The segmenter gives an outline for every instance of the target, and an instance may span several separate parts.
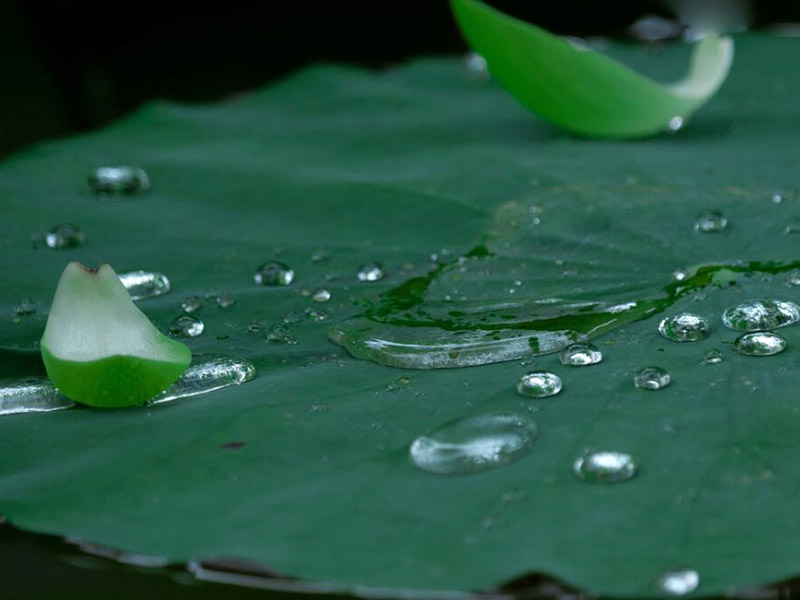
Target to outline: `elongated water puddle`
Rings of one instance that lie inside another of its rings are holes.
[[[622,302],[567,301],[553,298],[522,302],[461,302],[427,301],[427,292],[434,281],[462,263],[462,258],[438,266],[427,275],[411,279],[382,295],[360,315],[337,324],[328,331],[330,339],[348,350],[354,357],[396,367],[418,369],[451,368],[486,364],[557,352],[574,343],[585,341],[628,323],[650,317],[665,310],[682,298],[712,285],[726,285],[740,274],[759,273],[778,273],[800,268],[800,261],[749,262],[735,261],[728,263],[699,265],[684,271],[665,287],[652,290],[639,300]],[[488,256],[486,248],[479,247],[464,256],[475,259]]]

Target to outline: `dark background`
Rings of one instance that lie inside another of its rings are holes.
[[[0,0],[0,157],[42,138],[48,138],[97,127],[121,116],[147,100],[157,98],[191,102],[208,101],[263,84],[305,64],[318,61],[341,61],[380,67],[422,54],[459,52],[466,49],[451,20],[446,0],[239,0],[209,3],[175,3],[164,0],[142,0],[130,3],[87,1],[38,2],[29,0]],[[647,0],[603,2],[490,0],[493,5],[562,34],[625,36],[627,26],[643,14],[673,15],[675,4],[748,4],[748,0]],[[800,21],[800,0],[749,1],[753,26],[780,21]]]

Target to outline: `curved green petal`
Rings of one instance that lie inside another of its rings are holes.
[[[459,26],[471,46],[485,58],[493,77],[522,104],[545,119],[578,134],[594,137],[631,138],[647,136],[679,127],[717,91],[727,77],[733,58],[733,39],[709,34],[696,44],[687,76],[674,84],[664,85],[640,75],[631,69],[592,50],[581,48],[532,24],[510,17],[477,0],[452,0],[452,7]]]

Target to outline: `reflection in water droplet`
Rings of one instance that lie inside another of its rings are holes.
[[[60,249],[77,247],[85,243],[86,237],[84,233],[75,225],[65,223],[57,225],[49,232],[45,235],[45,241],[48,247],[55,249]]]
[[[215,355],[194,355],[192,364],[182,376],[167,390],[152,400],[149,404],[160,404],[178,399],[214,391],[226,387],[245,383],[255,378],[257,373],[254,365],[245,360]]]
[[[610,451],[599,451],[585,454],[577,459],[573,465],[573,470],[576,476],[585,481],[593,483],[614,483],[629,480],[636,474],[637,466],[633,458],[628,454]]]
[[[283,286],[291,284],[294,279],[295,273],[290,267],[283,263],[275,261],[262,264],[254,274],[254,280],[256,284],[267,286]]]
[[[745,334],[736,339],[734,343],[734,349],[739,353],[750,356],[769,356],[777,354],[785,350],[787,344],[785,339],[777,333],[771,332],[759,332]]]
[[[774,299],[757,299],[746,301],[725,311],[722,318],[724,324],[729,328],[740,331],[751,331],[768,330],[790,325],[800,320],[800,307],[793,302]]]
[[[6,415],[37,412],[49,412],[73,407],[75,402],[60,394],[52,384],[45,378],[31,377],[19,379],[0,381],[0,415]]]
[[[218,307],[223,308],[227,308],[235,304],[236,301],[232,294],[225,292],[219,294],[215,296],[215,301]]]
[[[124,272],[118,274],[120,280],[131,296],[132,300],[137,300],[146,299],[163,295],[171,292],[171,284],[168,278],[162,273],[139,270]]]
[[[20,300],[14,307],[14,314],[22,316],[31,315],[36,313],[36,306],[33,300],[25,298]]]
[[[669,385],[671,381],[671,377],[667,371],[658,367],[648,367],[639,371],[634,378],[635,387],[646,390],[659,390]]]
[[[673,116],[668,123],[668,130],[672,133],[676,132],[683,128],[684,124],[684,119],[680,116]]]
[[[100,167],[93,170],[88,177],[88,185],[91,191],[97,194],[109,194],[130,195],[146,192],[150,186],[149,176],[141,168],[126,166],[118,166],[114,167]]]
[[[722,352],[718,349],[711,349],[705,352],[705,362],[708,364],[718,364],[724,361]]]
[[[381,264],[377,262],[370,261],[362,265],[357,272],[357,279],[362,282],[375,282],[384,278],[385,273]]]
[[[567,346],[561,353],[559,359],[562,364],[568,366],[583,366],[596,364],[602,361],[603,356],[600,350],[592,344],[588,343],[578,343]]]
[[[269,328],[266,338],[269,342],[276,343],[293,344],[297,343],[297,341],[286,326],[282,324],[275,324]]]
[[[169,330],[173,335],[185,337],[196,337],[201,335],[204,330],[204,323],[200,320],[194,317],[185,315],[176,318],[170,323]]]
[[[727,227],[728,222],[721,212],[717,211],[708,211],[701,214],[694,225],[694,229],[699,232],[706,233],[711,233],[723,231]]]
[[[710,331],[710,326],[707,320],[703,317],[699,315],[687,312],[667,317],[661,321],[658,327],[659,333],[664,337],[672,341],[681,342],[692,342],[701,340],[707,337]]]
[[[552,396],[558,394],[562,389],[562,381],[559,376],[549,372],[531,372],[522,376],[518,382],[516,388],[519,394],[529,397],[536,398],[543,398]]]
[[[183,311],[187,313],[191,313],[196,311],[203,307],[203,300],[198,296],[192,296],[185,299],[181,304]]]
[[[787,280],[787,284],[792,287],[800,286],[800,269],[796,269],[791,271]]]
[[[675,596],[683,596],[693,592],[698,588],[700,579],[697,571],[691,570],[684,570],[682,571],[669,572],[663,575],[658,582],[658,587],[665,593]]]
[[[314,292],[312,297],[314,301],[321,303],[328,302],[331,298],[331,294],[329,290],[322,288]]]
[[[426,435],[419,437],[411,444],[410,451],[411,460],[418,468],[431,473],[442,475],[466,475],[502,466],[522,457],[529,451],[536,434],[535,424],[527,418],[513,414],[487,414],[464,418],[448,423]]]

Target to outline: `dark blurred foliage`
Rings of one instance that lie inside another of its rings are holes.
[[[152,98],[167,98],[187,102],[208,101],[260,85],[305,64],[318,61],[343,61],[378,67],[421,54],[463,51],[464,46],[452,21],[446,0],[410,0],[402,3],[367,0],[242,0],[220,3],[175,3],[164,0],[143,0],[133,3],[112,3],[87,0],[40,2],[29,0],[1,0],[0,5],[0,75],[4,84],[0,93],[0,156],[34,141],[103,125]],[[494,6],[560,33],[575,35],[617,35],[642,14],[672,16],[668,0],[644,0],[589,3],[570,0],[551,2],[492,0]],[[800,0],[753,1],[753,24],[800,20]]]

